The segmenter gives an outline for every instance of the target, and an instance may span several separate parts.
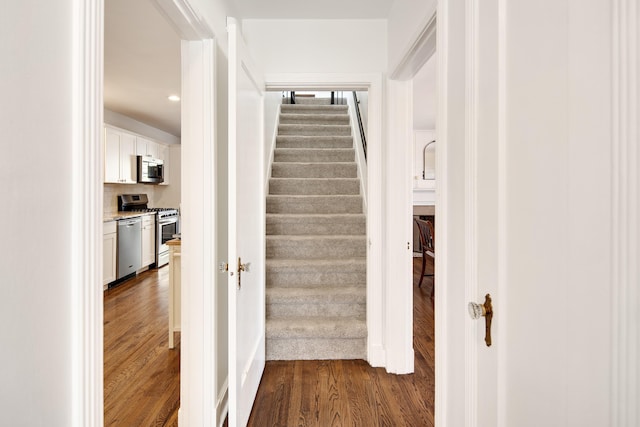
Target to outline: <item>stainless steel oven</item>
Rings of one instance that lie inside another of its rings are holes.
[[[180,232],[180,227],[179,214],[177,210],[166,210],[157,212],[157,230],[156,237],[157,241],[156,246],[157,249],[156,262],[157,267],[161,267],[169,262],[169,248],[166,242],[175,238],[173,236]]]

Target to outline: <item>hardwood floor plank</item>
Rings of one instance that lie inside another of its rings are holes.
[[[180,378],[180,336],[176,333],[176,348],[171,351],[168,347],[168,266],[160,269],[145,272],[117,287],[104,292],[104,414],[105,426],[177,426],[177,411],[179,406]]]

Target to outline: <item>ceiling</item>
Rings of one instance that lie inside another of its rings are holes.
[[[177,33],[155,6],[154,0],[105,0],[104,71],[104,107],[179,137],[180,133],[180,102],[169,101],[167,97],[173,94],[180,95],[181,82],[180,39]]]
[[[155,6],[155,0],[105,0],[104,75],[104,107],[174,135],[180,138],[180,102],[170,102],[167,97],[173,94],[180,95],[180,37]],[[231,0],[239,18],[268,19],[385,19],[394,0],[325,0],[321,1],[301,0]]]

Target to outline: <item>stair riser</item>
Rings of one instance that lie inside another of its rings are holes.
[[[350,136],[318,137],[306,136],[276,136],[276,148],[314,148],[319,149],[334,148],[353,148],[353,138]]]
[[[266,207],[266,213],[299,214],[359,214],[363,212],[362,199],[360,196],[315,196],[307,197],[301,196],[293,197],[272,195],[267,196]]]
[[[319,114],[315,115],[311,114],[281,114],[279,120],[279,124],[298,124],[321,125],[350,125],[349,115],[345,114]]]
[[[303,163],[299,164],[279,163],[272,163],[272,177],[277,178],[357,178],[357,165],[353,163],[325,164]]]
[[[351,136],[351,127],[347,125],[294,125],[280,124],[278,128],[278,135],[287,135],[310,136]]]
[[[351,149],[337,150],[324,150],[302,149],[296,150],[276,149],[274,155],[274,162],[355,162],[355,150]]]
[[[294,339],[278,339],[268,338],[266,341],[266,356],[267,360],[315,360],[366,359],[366,338],[345,339],[341,338],[337,339],[312,339],[308,338]]]
[[[360,257],[366,256],[366,239],[361,237],[325,238],[320,237],[316,238],[302,239],[273,239],[267,236],[266,243],[266,258],[295,259],[315,259],[319,258],[328,259],[338,259]]]
[[[344,317],[362,317],[366,315],[366,308],[365,304],[359,303],[342,304],[330,303],[299,303],[295,304],[267,304],[266,308],[267,318],[295,317],[300,316],[321,316]]]
[[[359,180],[355,179],[349,180],[326,180],[292,179],[271,179],[269,186],[269,194],[276,195],[358,195],[360,192],[360,187]]]

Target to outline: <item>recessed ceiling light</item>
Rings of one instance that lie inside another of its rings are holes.
[[[172,95],[168,96],[168,98],[170,101],[176,102],[180,101],[180,97],[176,95]]]

